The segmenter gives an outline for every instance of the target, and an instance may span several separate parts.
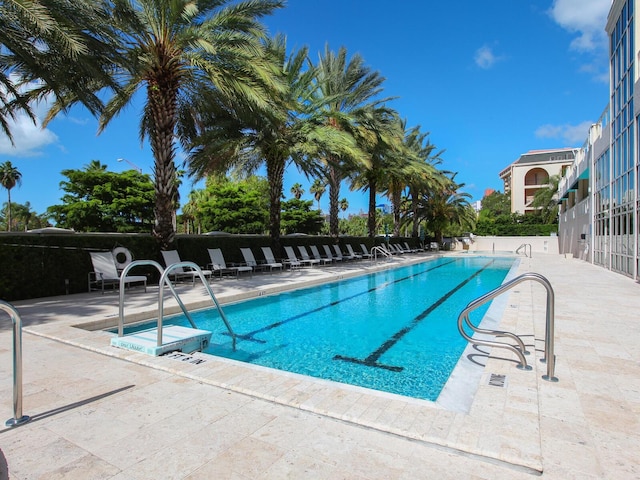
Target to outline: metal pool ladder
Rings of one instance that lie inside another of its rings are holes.
[[[547,292],[545,340],[544,358],[540,361],[547,364],[547,373],[541,377],[548,381],[555,382],[559,380],[554,376],[555,368],[554,339],[554,291],[549,281],[542,275],[532,272],[528,272],[517,277],[482,296],[470,302],[458,317],[458,329],[461,335],[469,342],[474,344],[507,349],[516,354],[520,361],[518,368],[528,370],[532,369],[527,364],[525,355],[529,354],[521,338],[511,332],[483,329],[474,326],[469,319],[470,312],[519,284],[525,281],[535,281],[542,284]],[[517,343],[517,347],[510,344],[497,341],[479,339],[469,336],[464,329],[465,325],[476,333],[510,338]]]
[[[523,249],[525,257],[532,258],[532,246],[531,244],[523,243],[516,249],[515,253],[518,254],[520,253],[521,249]],[[527,247],[529,247],[529,255],[527,255]]]
[[[14,417],[6,421],[5,425],[9,427],[19,426],[29,421],[30,417],[22,414],[22,320],[16,309],[10,304],[4,301],[0,300],[0,309],[9,314],[12,320],[13,326],[13,405]]]
[[[388,259],[392,257],[392,254],[383,248],[379,246],[375,246],[371,249],[370,253],[374,256],[372,257],[376,262],[378,258],[378,254],[387,258]]]
[[[162,331],[164,312],[164,290],[163,285],[168,286],[175,300],[193,328],[198,329],[186,307],[180,298],[174,286],[169,277],[172,271],[181,267],[189,267],[193,269],[201,280],[218,311],[232,339],[233,350],[236,351],[236,336],[226,316],[199,266],[192,262],[180,262],[170,265],[165,269],[157,262],[150,260],[139,260],[129,263],[122,272],[120,282],[118,337],[124,336],[124,316],[125,278],[127,274],[132,268],[142,265],[150,265],[156,267],[160,274],[158,301],[157,342],[158,347],[162,346]]]

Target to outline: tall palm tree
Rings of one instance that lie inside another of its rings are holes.
[[[370,157],[369,165],[363,165],[351,172],[351,188],[368,190],[369,194],[368,207],[368,218],[367,225],[369,238],[375,237],[377,229],[376,211],[376,197],[379,185],[385,184],[385,179],[396,171],[400,171],[406,160],[402,147],[403,131],[396,112],[385,107],[372,107],[363,111],[358,117],[358,127],[356,131],[356,138],[363,151]]]
[[[10,191],[17,185],[21,185],[22,174],[14,167],[10,161],[0,164],[0,185],[6,189],[7,189],[8,198],[7,209],[7,231],[11,231],[11,224],[12,220],[11,215],[11,200]]]
[[[346,198],[342,198],[339,202],[339,207],[341,211],[345,212],[349,207],[349,203],[347,199]]]
[[[315,179],[313,183],[310,188],[310,193],[314,194],[314,198],[318,204],[318,210],[321,211],[320,202],[321,199],[326,190],[326,183],[319,179]]]
[[[303,189],[301,184],[296,182],[291,188],[291,192],[294,197],[299,200],[304,193],[304,189]]]
[[[4,51],[0,63],[0,120],[0,127],[12,142],[9,121],[16,118],[16,113],[23,112],[36,122],[29,101],[53,94],[56,103],[47,120],[74,101],[82,102],[93,114],[101,112],[102,104],[97,92],[105,86],[116,86],[109,74],[109,59],[114,53],[113,44],[117,37],[111,28],[108,14],[102,2],[89,2],[82,0],[8,0],[0,3],[0,45]]]
[[[113,21],[122,38],[118,60],[114,65],[113,77],[119,80],[119,86],[105,107],[99,122],[99,131],[103,130],[126,107],[131,104],[139,91],[143,91],[144,104],[140,123],[140,138],[148,138],[154,158],[155,196],[155,223],[153,232],[162,250],[170,248],[175,236],[173,220],[177,193],[175,160],[177,147],[175,141],[176,135],[186,149],[190,148],[184,133],[195,129],[198,113],[192,109],[194,98],[214,94],[223,99],[241,99],[249,105],[262,107],[268,103],[270,89],[275,88],[272,63],[267,61],[260,39],[266,35],[259,19],[283,5],[282,0],[248,0],[237,2],[229,0],[114,0],[113,5]]]
[[[383,76],[366,66],[362,57],[356,53],[348,61],[346,48],[341,47],[336,54],[327,45],[316,67],[316,82],[317,86],[314,119],[337,131],[341,131],[353,136],[355,131],[358,116],[365,110],[383,103],[386,99],[375,99],[382,91]],[[371,159],[358,147],[349,155],[326,148],[319,159],[319,170],[327,180],[329,187],[329,199],[330,235],[337,239],[339,233],[338,216],[340,188],[342,180],[345,178],[353,163],[369,165]]]

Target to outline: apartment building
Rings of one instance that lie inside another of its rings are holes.
[[[640,112],[640,100],[634,100],[640,93],[638,67],[640,39],[635,14],[640,0],[614,0],[609,13],[606,26],[610,47],[610,92],[608,105],[598,121],[591,128],[583,147],[576,153],[576,160],[559,186],[560,205],[559,246],[561,253],[568,253],[613,271],[638,279],[639,271],[638,213],[640,209],[638,194],[638,177],[640,170],[638,151]]]
[[[515,161],[501,171],[499,175],[503,182],[505,194],[511,193],[511,213],[529,214],[534,212],[538,209],[532,205],[533,200],[537,191],[548,186],[550,177],[554,175],[564,175],[574,162],[576,155],[577,149],[565,148],[564,149],[542,150],[534,150],[523,154]]]

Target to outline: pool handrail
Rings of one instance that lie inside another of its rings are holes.
[[[218,311],[232,339],[232,347],[235,352],[237,337],[212,290],[204,274],[198,265],[189,261],[182,261],[169,265],[164,271],[160,279],[159,286],[170,282],[168,275],[174,270],[181,267],[188,267],[193,269],[202,282]],[[158,327],[157,346],[162,346],[162,327],[164,311],[163,312],[164,288],[159,288],[158,311]],[[194,323],[189,316],[190,323]]]
[[[152,260],[136,260],[127,265],[123,270],[121,274],[119,289],[119,314],[118,337],[122,337],[124,334],[124,308],[125,286],[124,278],[133,267],[146,265],[156,267],[161,276],[165,269],[157,262]],[[169,288],[174,298],[194,329],[197,327],[184,304],[181,300],[171,281],[168,278],[165,283]]]
[[[534,272],[527,272],[505,283],[482,296],[470,302],[458,317],[458,329],[461,335],[469,342],[475,344],[507,349],[515,353],[521,361],[517,368],[526,369],[532,369],[527,364],[524,356],[527,352],[521,339],[516,335],[510,332],[481,329],[473,325],[468,318],[470,312],[524,281],[535,281],[542,284],[547,292],[545,332],[545,343],[544,358],[540,361],[547,364],[547,373],[541,377],[546,381],[558,382],[558,378],[554,376],[555,370],[554,337],[554,301],[555,297],[553,289],[549,281],[543,276]],[[518,343],[518,349],[512,345],[500,342],[480,339],[470,337],[464,330],[463,321],[471,330],[480,333],[512,338]]]
[[[527,243],[523,243],[516,249],[515,253],[518,254],[519,254],[521,249],[524,249],[524,253],[525,257],[532,258],[532,245]],[[529,248],[529,255],[527,255],[527,245]]]
[[[378,253],[380,253],[385,257],[388,259],[392,256],[392,254],[383,248],[379,246],[373,246],[370,253],[374,256],[372,258],[376,261],[377,261]]]
[[[22,410],[22,321],[20,316],[15,307],[6,301],[0,300],[0,309],[6,312],[12,318],[13,332],[13,410],[14,416],[5,422],[6,427],[12,427],[21,425],[28,422],[31,418],[27,415],[23,415]]]
[[[233,350],[236,351],[236,335],[233,331],[218,301],[210,287],[201,269],[194,262],[181,262],[171,265],[165,270],[158,262],[151,260],[136,260],[127,265],[121,274],[120,289],[118,336],[121,337],[124,335],[124,305],[125,287],[123,279],[130,270],[137,266],[146,265],[155,266],[161,275],[159,283],[158,304],[158,329],[157,346],[162,346],[162,326],[164,314],[164,290],[163,285],[168,286],[174,298],[178,304],[181,310],[193,328],[198,329],[187,308],[181,300],[179,295],[169,277],[169,273],[175,268],[186,266],[194,269],[196,273],[202,281],[208,293],[215,305],[232,338],[233,346]]]

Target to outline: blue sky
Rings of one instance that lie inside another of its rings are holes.
[[[611,0],[508,0],[441,2],[418,0],[385,1],[381,0],[288,0],[288,6],[264,20],[271,33],[286,33],[290,49],[308,46],[314,62],[327,43],[332,50],[345,46],[349,54],[360,53],[369,67],[385,77],[384,97],[398,97],[390,103],[411,126],[418,124],[437,148],[444,150],[442,169],[458,172],[456,180],[466,184],[465,190],[479,201],[487,188],[503,191],[498,173],[527,150],[582,146],[590,124],[596,122],[608,103],[608,71],[607,40],[604,29]],[[60,203],[61,169],[81,169],[92,160],[99,160],[115,172],[131,168],[131,164],[116,159],[124,158],[150,175],[153,161],[149,145],[139,143],[138,132],[141,105],[134,105],[113,121],[103,133],[97,136],[97,120],[80,106],[50,123],[46,129],[32,126],[27,119],[19,118],[12,129],[17,146],[11,147],[7,139],[0,133],[0,162],[10,160],[22,174],[22,185],[11,190],[12,202],[30,202],[32,210],[42,214],[48,206]],[[349,191],[345,185],[340,194],[349,200],[349,213],[366,212],[367,193]],[[300,181],[307,192],[303,198],[311,199],[308,189],[310,183],[291,166],[285,175],[284,194],[289,199],[291,185]],[[194,185],[186,178],[180,192],[184,202]],[[328,211],[328,194],[321,199],[321,209]],[[0,191],[0,202],[6,202],[6,190]],[[42,115],[47,109],[44,104],[35,109]]]

